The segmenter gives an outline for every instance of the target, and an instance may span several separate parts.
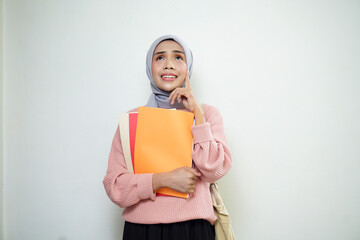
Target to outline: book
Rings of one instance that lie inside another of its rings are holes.
[[[137,173],[155,173],[168,172],[180,167],[191,167],[192,163],[192,157],[193,141],[191,129],[194,119],[194,114],[192,113],[179,110],[174,110],[158,108],[143,107],[139,107],[137,123],[134,158],[135,159],[134,172]],[[156,191],[159,193],[178,197],[187,198],[188,194],[178,192],[168,188],[163,188]]]
[[[119,119],[119,125],[121,141],[123,146],[123,151],[128,171],[135,174],[146,173],[153,173],[168,172],[180,167],[186,166],[191,167],[192,161],[191,155],[193,146],[191,129],[194,117],[193,113],[177,110],[143,107],[139,107],[138,113],[128,113],[120,114]],[[157,195],[164,196],[173,196],[187,198],[188,194],[177,192],[169,188],[163,188],[157,191]]]

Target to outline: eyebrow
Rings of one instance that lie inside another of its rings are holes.
[[[160,51],[156,53],[155,52],[154,56],[157,55],[166,53],[166,51]],[[172,52],[176,53],[180,53],[185,55],[184,52],[183,52],[179,50],[173,50]]]

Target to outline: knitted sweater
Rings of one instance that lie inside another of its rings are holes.
[[[192,158],[196,169],[201,173],[201,177],[197,178],[194,193],[190,195],[188,199],[165,196],[156,196],[153,191],[152,184],[152,178],[153,174],[130,174],[127,170],[121,144],[119,128],[116,131],[113,140],[109,157],[107,173],[103,180],[103,183],[107,194],[112,201],[119,206],[124,209],[122,215],[123,219],[129,222],[146,224],[169,223],[185,221],[193,219],[203,219],[208,220],[212,225],[216,221],[216,217],[214,213],[209,188],[209,183],[216,181],[225,175],[231,167],[232,164],[231,153],[228,147],[224,132],[223,121],[219,111],[215,107],[204,104],[205,116],[206,122],[192,127],[191,130],[193,135],[194,147],[192,154]]]

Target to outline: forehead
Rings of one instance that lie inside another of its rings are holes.
[[[154,51],[155,54],[158,51],[168,51],[173,52],[171,51],[176,50],[184,52],[184,51],[180,44],[175,41],[171,40],[165,40],[158,44]]]

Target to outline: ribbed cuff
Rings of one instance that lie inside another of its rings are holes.
[[[194,140],[194,144],[204,142],[211,141],[213,140],[213,136],[210,128],[210,124],[207,122],[205,122],[205,123],[197,125],[191,127],[191,129],[193,136]]]
[[[147,174],[138,174],[137,179],[137,183],[138,195],[141,200],[147,199],[151,198],[149,199],[155,200],[156,196],[157,195],[153,192],[152,181],[153,174],[151,173]]]

